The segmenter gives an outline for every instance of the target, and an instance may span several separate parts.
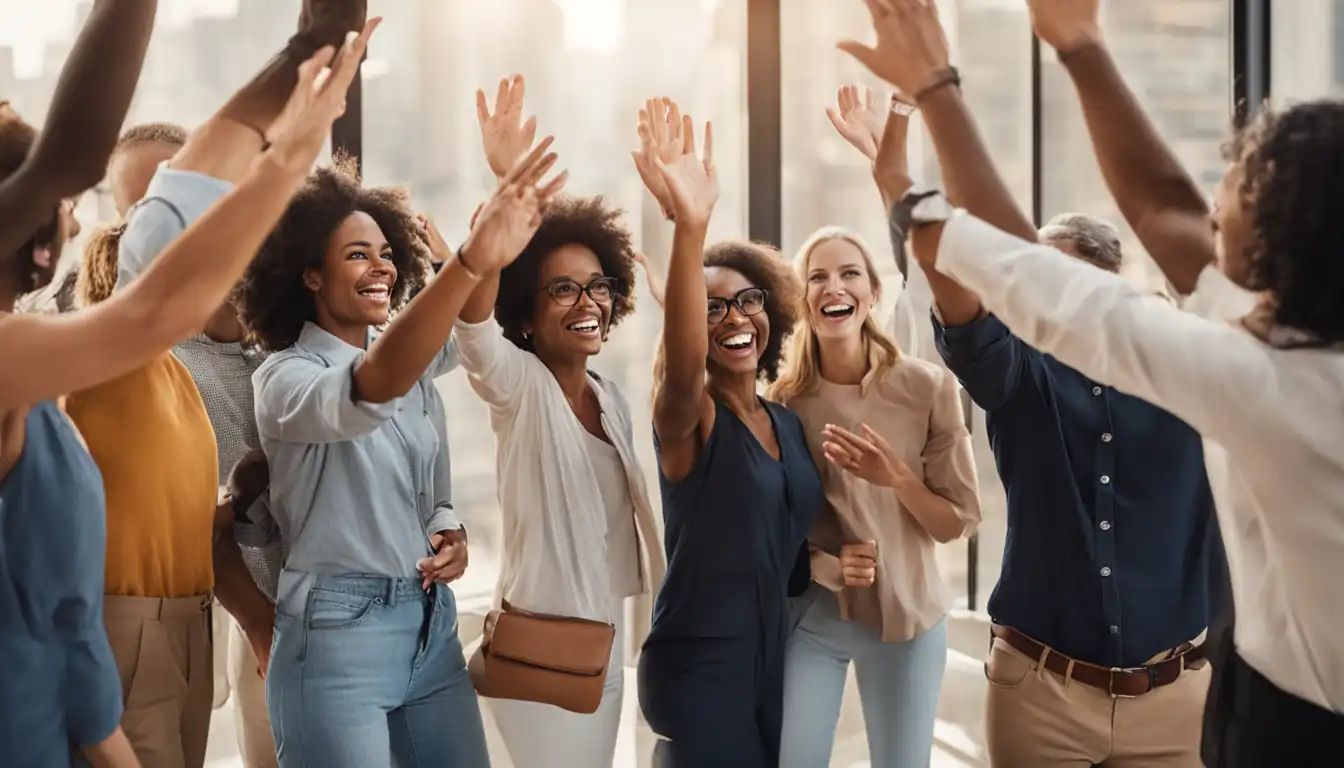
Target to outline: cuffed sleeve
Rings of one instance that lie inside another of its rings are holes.
[[[987,315],[964,325],[944,326],[934,312],[933,319],[936,345],[939,353],[948,367],[963,384],[975,402],[987,411],[997,410],[1011,398],[1034,351],[1027,347],[995,316]]]
[[[127,227],[121,238],[118,259],[117,289],[123,288],[140,275],[165,248],[218,200],[234,188],[231,183],[202,174],[172,169],[165,162],[158,170],[149,184],[145,198],[129,212]]]
[[[454,336],[457,341],[457,353],[461,366],[467,371],[471,386],[483,400],[494,406],[503,406],[515,401],[522,389],[525,378],[527,362],[524,356],[528,354],[504,338],[501,328],[493,316],[482,322],[474,324],[458,320],[454,328]]]
[[[1245,332],[1224,323],[1211,322],[1138,291],[1123,278],[1067,256],[1053,248],[1022,240],[960,211],[944,227],[938,253],[937,269],[976,293],[1026,343],[1089,376],[1171,412],[1214,441],[1227,435],[1228,413],[1244,412],[1258,401],[1256,394],[1278,385],[1264,345]]]
[[[397,401],[373,403],[357,401],[354,390],[354,371],[363,355],[346,365],[326,367],[319,363],[296,355],[277,355],[269,359],[258,369],[253,378],[258,429],[262,435],[284,442],[315,444],[354,440],[374,432],[396,413]]]
[[[951,374],[942,373],[942,380],[935,395],[930,421],[929,433],[923,453],[925,483],[929,490],[951,503],[964,526],[963,537],[974,533],[982,518],[971,435],[967,428],[956,380]]]
[[[431,535],[442,532],[461,529],[463,525],[451,504],[440,504],[434,510],[426,524],[426,534]]]
[[[810,551],[810,559],[812,580],[832,592],[841,592],[844,588],[843,570],[838,556],[833,555],[813,546]]]

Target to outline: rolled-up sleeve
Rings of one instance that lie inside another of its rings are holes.
[[[426,534],[431,535],[446,531],[462,529],[463,525],[451,503],[440,503],[436,507],[426,524]]]
[[[814,546],[810,546],[810,563],[812,580],[832,592],[841,592],[844,588],[843,570],[839,557]]]
[[[951,503],[965,527],[963,536],[974,533],[982,518],[971,435],[967,428],[956,380],[952,375],[944,373],[933,403],[928,435],[922,457],[924,461],[925,484],[933,492]]]
[[[935,314],[933,318],[936,346],[944,362],[963,384],[976,404],[988,412],[1003,406],[1013,394],[1034,351],[1029,348],[993,315],[986,315],[970,323],[957,326],[944,326]]]
[[[129,212],[127,227],[121,238],[118,257],[117,289],[123,288],[140,275],[167,246],[217,201],[233,189],[231,183],[202,174],[172,169],[165,163],[158,170],[149,185],[145,198]]]
[[[471,386],[483,400],[494,406],[504,406],[514,401],[522,390],[527,362],[523,356],[528,354],[504,338],[501,328],[493,317],[474,325],[460,320],[454,326],[454,336],[457,341],[457,352],[461,365],[467,371]]]
[[[267,360],[253,375],[256,414],[259,432],[264,436],[283,442],[314,444],[349,441],[372,433],[395,414],[398,402],[370,403],[356,400],[354,389],[354,370],[362,357],[346,365],[327,367],[316,361],[293,355],[276,355]]]

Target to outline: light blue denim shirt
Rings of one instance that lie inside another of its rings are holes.
[[[416,576],[415,562],[430,552],[429,535],[462,527],[451,506],[450,468],[444,407],[432,381],[457,366],[456,344],[446,345],[409,393],[388,403],[374,404],[355,400],[352,373],[365,352],[308,322],[295,345],[270,356],[253,375],[257,421],[261,445],[270,465],[270,513],[278,524],[286,551],[285,573],[366,574],[400,578]],[[287,591],[282,575],[281,592]]]

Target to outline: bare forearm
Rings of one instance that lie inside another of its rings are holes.
[[[703,254],[707,233],[707,225],[679,221],[675,227],[672,253],[665,292],[663,341],[665,366],[663,386],[669,396],[689,402],[697,409],[705,371],[705,359],[708,352],[708,339],[705,331],[707,296],[703,264]]]
[[[903,506],[929,534],[933,538],[941,544],[958,539],[964,532],[966,527],[953,503],[930,490],[923,482],[916,478],[912,478],[898,483],[894,489]]]
[[[477,324],[485,321],[492,315],[497,298],[500,278],[497,273],[481,281],[472,293],[460,314],[461,319],[466,323]]]
[[[931,93],[921,101],[921,108],[936,150],[947,197],[952,203],[1000,229],[1030,241],[1036,241],[1036,230],[1029,218],[1020,210],[1002,179],[992,158],[980,135],[959,88],[948,86]]]
[[[214,545],[213,558],[215,577],[215,593],[220,603],[237,622],[245,632],[253,633],[274,626],[274,607],[256,585],[242,559],[240,549],[230,533],[219,536]]]
[[[153,26],[157,0],[101,0],[95,4],[63,68],[48,114],[28,161],[0,189],[0,254],[10,254],[54,216],[59,200],[80,193],[99,182],[124,120],[138,81]]]
[[[1168,239],[1158,221],[1169,214],[1205,220],[1209,209],[1202,193],[1164,141],[1123,79],[1111,54],[1101,42],[1089,44],[1062,55],[1063,64],[1073,80],[1103,177],[1126,221],[1175,287],[1185,293],[1192,291],[1201,270],[1214,259],[1212,229],[1202,247],[1186,238]]]
[[[470,273],[455,255],[445,265],[428,287],[399,313],[355,370],[355,385],[360,399],[372,403],[386,402],[405,395],[425,373],[436,356],[449,340],[453,326],[471,295],[481,283],[481,278]]]
[[[119,726],[108,738],[98,744],[83,747],[79,750],[89,762],[93,768],[140,768],[140,763],[133,750],[127,737]]]

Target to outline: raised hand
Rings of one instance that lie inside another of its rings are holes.
[[[918,98],[924,88],[934,83],[940,72],[948,68],[950,59],[948,41],[939,21],[934,0],[865,0],[874,25],[877,40],[874,48],[850,39],[839,43],[838,48],[853,56],[874,73],[914,99]]]
[[[1067,53],[1090,44],[1098,42],[1102,39],[1099,20],[1099,0],[1027,0],[1032,24],[1038,37],[1061,53]]]
[[[557,155],[547,152],[553,142],[553,137],[547,137],[504,176],[492,197],[478,213],[460,257],[466,268],[482,276],[494,273],[511,263],[528,243],[540,225],[546,206],[562,190],[568,174],[564,171],[543,186],[542,179],[555,164]]]
[[[895,453],[888,442],[879,434],[865,424],[862,428],[864,435],[860,436],[836,425],[827,425],[824,429],[823,452],[827,459],[837,466],[875,485],[894,488],[898,485],[914,477],[914,473]]]
[[[513,75],[512,78],[501,79],[494,105],[494,113],[490,111],[485,92],[478,89],[476,97],[477,110],[484,150],[488,164],[497,178],[503,178],[532,146],[536,136],[536,116],[523,119],[525,83],[523,75]]]
[[[670,164],[659,157],[655,160],[659,175],[666,186],[673,213],[678,221],[701,225],[707,224],[719,196],[719,187],[716,170],[713,163],[713,144],[712,123],[706,123],[703,156],[698,155],[696,150],[694,125],[690,115],[682,115],[682,148],[680,153]]]
[[[417,214],[416,219],[422,230],[422,234],[429,248],[432,262],[437,264],[446,262],[453,252],[451,247],[433,222],[426,216],[422,214]],[[479,215],[480,208],[476,211]],[[475,221],[473,216],[473,226]]]
[[[841,136],[870,160],[877,160],[878,146],[884,123],[874,108],[873,94],[871,90],[854,85],[845,85],[840,88],[837,95],[837,106],[827,108],[826,112],[833,125]]]
[[[643,182],[660,206],[665,217],[673,219],[672,203],[666,185],[657,169],[657,162],[673,163],[681,153],[684,144],[683,123],[678,105],[666,97],[647,100],[644,108],[640,110],[637,129],[642,149],[632,152],[632,157]]]
[[[876,574],[877,546],[876,542],[871,540],[867,542],[843,544],[839,557],[845,587],[869,588],[874,584]]]
[[[666,278],[650,264],[646,255],[641,252],[635,252],[634,257],[644,273],[651,296],[660,307],[665,307]]]
[[[348,88],[356,75],[371,36],[381,22],[381,17],[368,20],[361,34],[351,33],[339,51],[329,46],[323,48],[299,67],[298,82],[287,104],[271,126],[272,153],[282,162],[293,168],[308,168],[314,163],[330,132],[332,123],[345,112]]]

